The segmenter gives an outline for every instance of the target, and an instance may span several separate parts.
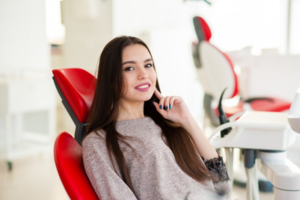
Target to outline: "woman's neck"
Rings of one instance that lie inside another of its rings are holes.
[[[119,106],[119,113],[117,119],[117,121],[120,121],[133,119],[144,118],[144,102],[137,102],[133,103],[122,101],[120,101]]]

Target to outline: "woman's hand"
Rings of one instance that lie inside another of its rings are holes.
[[[171,96],[163,97],[156,88],[154,92],[160,101],[159,104],[154,102],[157,111],[166,119],[170,120],[179,124],[188,132],[192,139],[199,154],[200,155],[207,160],[217,157],[218,155],[213,147],[202,132],[202,131],[196,121],[191,115],[186,105],[181,97],[175,96]]]
[[[155,102],[153,102],[156,108],[156,109],[164,118],[180,124],[181,125],[187,120],[191,117],[191,115],[188,108],[181,97],[177,96],[169,96],[163,97],[159,91],[155,88],[154,92],[157,97],[159,100],[159,104]]]
[[[166,119],[170,120],[179,124],[188,132],[192,139],[198,152],[204,159],[208,160],[217,157],[218,155],[214,148],[207,139],[200,128],[196,121],[192,116],[189,110],[181,97],[175,96],[163,97],[156,88],[154,92],[159,100],[159,104],[154,102],[157,111]]]

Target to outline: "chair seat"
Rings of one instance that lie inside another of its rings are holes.
[[[82,148],[70,134],[63,132],[57,138],[55,142],[54,149],[54,155],[56,167],[59,174],[61,180],[69,196],[73,200],[99,200],[90,182],[89,181],[84,169],[82,158]]]
[[[256,111],[275,112],[281,112],[289,109],[291,105],[291,103],[287,101],[281,99],[275,98],[268,98],[271,100],[266,100],[262,99],[256,100],[249,103],[252,110]],[[231,116],[240,112],[246,111],[244,108],[244,104],[246,104],[242,101],[240,101],[239,104],[233,107],[223,107],[224,113],[226,114],[227,118],[231,117]],[[219,116],[217,108],[215,111],[217,115],[218,116]]]

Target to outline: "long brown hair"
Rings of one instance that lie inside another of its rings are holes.
[[[87,120],[88,124],[87,129],[87,134],[102,129],[106,132],[106,144],[111,162],[112,162],[112,157],[114,157],[119,168],[122,178],[132,191],[134,192],[128,169],[125,163],[124,155],[120,148],[118,141],[126,144],[130,146],[126,137],[116,131],[115,127],[118,114],[118,102],[122,95],[123,80],[122,73],[122,52],[125,47],[134,44],[140,44],[147,48],[152,58],[151,52],[145,43],[141,40],[137,38],[128,36],[121,36],[113,39],[105,46],[101,54],[98,69],[97,76],[98,80],[96,86],[93,103]],[[194,147],[194,145],[187,131],[175,123],[162,117],[156,110],[151,101],[159,102],[154,93],[150,100],[144,102],[144,115],[151,117],[157,125],[161,127],[163,135],[166,137],[168,144],[173,153],[178,164],[185,173],[194,179],[200,182],[211,179],[211,177]],[[160,91],[158,80],[156,78],[156,88]],[[155,70],[154,60],[153,62],[153,66]]]

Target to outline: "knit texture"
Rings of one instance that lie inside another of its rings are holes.
[[[90,133],[84,140],[82,144],[84,166],[88,177],[100,200],[134,200],[138,199],[143,200],[183,200],[218,199],[222,198],[218,194],[226,194],[230,189],[230,180],[221,180],[218,182],[207,181],[204,183],[199,183],[183,172],[178,165],[172,152],[162,138],[162,129],[149,117],[122,121],[116,122],[116,130],[121,134],[125,136],[131,136],[131,139],[127,141],[134,150],[120,142],[120,147],[124,155],[126,164],[128,167],[135,194],[129,188],[122,179],[118,168],[114,159],[113,161],[116,171],[110,161],[106,146],[105,139],[106,133],[102,130]]]

